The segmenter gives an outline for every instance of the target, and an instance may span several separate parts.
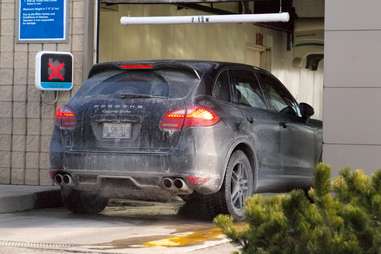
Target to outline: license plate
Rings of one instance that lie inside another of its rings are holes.
[[[103,138],[109,139],[130,139],[131,137],[131,124],[129,123],[104,123],[103,126]]]

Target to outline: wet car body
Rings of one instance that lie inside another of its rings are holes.
[[[95,192],[105,197],[130,198],[148,200],[167,200],[176,195],[186,196],[192,194],[209,195],[220,191],[225,179],[226,169],[233,153],[238,150],[242,151],[248,159],[253,173],[252,192],[270,191],[279,192],[295,188],[305,188],[311,185],[313,167],[321,159],[322,143],[322,122],[310,119],[311,107],[305,104],[298,104],[278,80],[265,70],[242,64],[200,61],[168,61],[124,62],[95,65],[90,72],[89,78],[74,97],[59,111],[50,147],[51,172],[53,177],[58,174],[70,177],[60,183],[64,189],[73,189]],[[175,84],[184,83],[173,96],[165,89],[165,96],[150,94],[121,93],[119,88],[105,92],[93,91],[100,87],[123,86],[124,82],[134,82],[142,85],[150,82],[158,88],[165,78]],[[281,111],[277,110],[277,104],[272,105],[270,97],[272,90],[266,95],[266,81],[273,82],[280,90],[287,107]],[[255,91],[251,99],[249,89]],[[206,118],[197,120],[198,114]],[[260,100],[259,107],[255,104]]]

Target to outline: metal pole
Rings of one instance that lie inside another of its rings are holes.
[[[100,44],[100,14],[101,4],[101,0],[97,0],[97,10],[96,27],[96,31],[97,35],[96,40],[96,63],[99,63]]]
[[[197,16],[166,16],[144,17],[121,17],[120,21],[122,25],[137,25],[139,24],[144,25],[151,24],[149,25],[160,24],[200,24],[223,23],[245,23],[268,22],[288,22],[290,18],[288,11],[283,13],[265,14],[248,14],[226,15]]]

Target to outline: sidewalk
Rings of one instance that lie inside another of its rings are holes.
[[[0,213],[6,213],[22,211],[39,208],[45,208],[58,207],[62,205],[59,187],[53,186],[37,186],[15,185],[0,185]]]

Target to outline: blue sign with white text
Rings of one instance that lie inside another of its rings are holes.
[[[61,41],[66,39],[66,0],[19,0],[19,41]]]

